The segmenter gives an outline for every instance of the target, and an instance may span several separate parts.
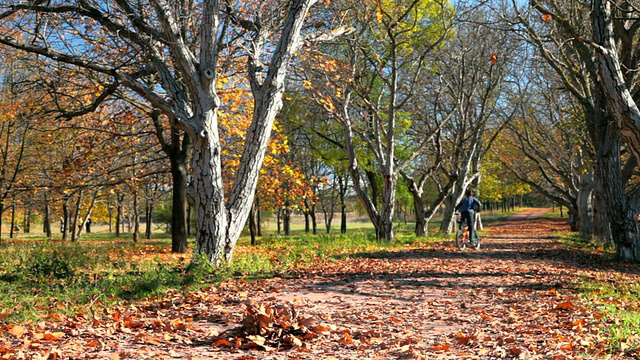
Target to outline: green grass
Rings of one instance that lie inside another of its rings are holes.
[[[170,254],[170,238],[158,237],[135,244],[125,234],[118,239],[107,233],[86,234],[76,243],[38,238],[3,240],[0,244],[0,315],[9,323],[35,322],[51,313],[71,314],[78,311],[86,312],[95,306],[111,306],[115,303],[162,295],[173,289],[195,289],[210,286],[229,278],[252,279],[275,276],[285,276],[300,269],[322,262],[363,254],[383,257],[386,253],[444,239],[435,232],[440,224],[439,220],[433,220],[429,232],[435,236],[417,238],[413,233],[414,223],[396,222],[396,240],[392,242],[376,241],[371,224],[349,227],[347,234],[324,234],[312,235],[298,232],[291,236],[269,235],[258,239],[257,246],[249,246],[249,237],[243,237],[236,248],[233,263],[217,269],[201,259],[191,260],[191,254]],[[501,216],[483,212],[483,219]]]
[[[627,350],[640,348],[640,285],[633,280],[620,278],[608,279],[597,279],[582,277],[576,291],[589,303],[600,311],[608,325],[602,329],[602,337],[607,339],[613,353],[623,352]]]

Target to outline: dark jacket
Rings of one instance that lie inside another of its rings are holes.
[[[469,196],[467,197],[466,197],[462,200],[460,202],[455,208],[456,211],[465,212],[473,211],[476,212],[480,211],[482,205],[478,199],[473,196]]]

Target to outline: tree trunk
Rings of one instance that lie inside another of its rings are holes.
[[[5,208],[4,201],[5,200],[0,200],[0,240],[2,240],[2,220]]]
[[[316,235],[317,233],[317,228],[316,207],[315,202],[312,206],[311,204],[311,209],[310,214],[312,226],[312,234]]]
[[[187,204],[187,236],[191,236],[193,232],[192,231],[192,224],[193,220],[192,218],[193,208],[188,202]]]
[[[593,208],[592,204],[594,183],[592,173],[585,174],[582,174],[580,179],[578,195],[577,196],[577,206],[580,220],[579,227],[580,236],[584,239],[591,240],[593,236]]]
[[[592,192],[594,193],[593,200],[596,206],[593,207],[593,236],[596,242],[603,245],[615,245],[612,234],[605,203],[600,192],[596,189]]]
[[[44,203],[45,201],[44,208],[44,209],[43,231],[49,239],[52,237],[51,214],[50,213],[50,204],[49,199],[48,192],[45,192],[44,197]],[[1,212],[0,215],[1,217]]]
[[[10,223],[11,221],[10,232],[10,236],[8,237],[12,238],[14,237],[15,223],[15,208],[16,210],[15,199],[14,201],[11,208],[11,218]]]
[[[422,196],[423,191],[411,177],[405,176],[405,178],[408,182],[408,188],[410,193],[412,197],[415,217],[415,229],[414,231],[416,236],[424,236],[428,235],[428,231],[427,224],[425,217],[425,211]]]
[[[445,234],[450,234],[453,230],[453,222],[454,218],[453,215],[455,211],[455,207],[460,200],[459,197],[455,197],[454,194],[450,194],[444,201],[445,208],[444,209],[442,222],[440,228],[440,233]]]
[[[249,227],[250,233],[251,245],[254,246],[256,245],[256,230],[255,209],[255,204],[250,211],[249,218]]]
[[[303,213],[305,224],[305,234],[309,234],[311,230],[310,218],[310,214],[308,210],[308,209],[303,212]]]
[[[68,238],[69,230],[70,224],[69,224],[71,216],[70,215],[68,203],[69,201],[69,196],[65,194],[63,197],[63,205],[62,207],[63,213],[62,228],[63,226],[62,233],[62,240],[67,242]]]
[[[615,244],[617,257],[621,260],[626,261],[638,261],[638,243],[637,214],[634,216],[634,208],[629,202],[622,179],[619,148],[620,142],[618,140],[613,146],[609,147],[609,153],[596,155],[596,169],[597,189],[604,202],[611,234]],[[604,150],[609,146],[604,146],[600,151]]]
[[[139,220],[138,199],[138,191],[134,189],[133,198],[133,212],[132,210],[133,216],[133,242],[138,244],[139,240],[139,226],[140,222]]]
[[[640,162],[640,110],[635,102],[625,81],[618,55],[614,26],[614,20],[611,6],[611,2],[602,0],[592,0],[592,20],[594,40],[597,45],[595,48],[598,54],[600,74],[608,103],[611,108],[611,112],[615,119],[621,136],[628,145],[638,162]]]
[[[261,214],[260,199],[256,195],[255,206],[256,216],[257,236],[263,236],[262,231],[261,222],[262,224]]]
[[[383,189],[383,195],[381,209],[379,226],[376,228],[377,238],[379,240],[393,241],[394,239],[393,219],[395,211],[395,204],[397,185],[397,174],[393,173],[393,169],[389,168],[384,176]]]
[[[122,203],[124,199],[124,195],[116,194],[116,213],[115,232],[115,236],[119,238],[121,231],[122,213],[123,213],[122,208]]]
[[[73,214],[73,220],[69,227],[71,232],[71,241],[76,242],[78,239],[79,233],[82,229],[82,224],[79,223],[81,207],[83,198],[83,190],[79,190],[78,195],[75,206],[75,211]],[[80,228],[78,230],[78,224]]]
[[[281,228],[282,214],[282,210],[283,209],[279,208],[276,213],[277,230],[277,234],[280,235],[281,233]]]
[[[84,217],[79,222],[77,231],[76,240],[80,238],[82,234],[83,229],[86,227],[88,234],[90,231],[90,220],[89,220],[99,194],[99,191],[95,190],[92,196],[91,202]],[[77,211],[77,216],[80,217],[80,208]]]
[[[152,234],[153,220],[152,220],[154,205],[153,200],[148,200],[146,204],[145,217],[146,217],[145,226],[145,236],[147,240],[151,239],[152,238]]]
[[[31,218],[32,214],[31,206],[27,206],[25,210],[24,218],[24,222],[23,226],[24,230],[24,233],[30,233],[31,222]]]
[[[187,213],[187,189],[188,185],[186,165],[179,159],[172,158],[170,162],[172,181],[172,206],[171,227],[172,249],[172,253],[184,253],[188,250],[187,239],[188,234],[187,227],[188,218]]]
[[[286,203],[284,210],[283,208],[283,219],[284,235],[286,236],[290,236],[291,234],[291,213]]]
[[[225,207],[220,156],[220,145],[217,126],[217,117],[214,109],[205,114],[206,119],[202,121],[203,129],[200,137],[193,140],[193,163],[194,207],[196,218],[196,251],[207,256],[210,262],[219,265],[224,255],[224,242],[228,225],[227,219],[228,215]]]
[[[346,179],[340,176],[339,187],[339,194],[341,214],[341,220],[340,233],[344,235],[347,231],[347,211],[346,196],[347,188]]]

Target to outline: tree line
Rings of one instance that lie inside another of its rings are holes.
[[[167,2],[159,0],[69,1],[13,1],[0,4],[0,41],[9,61],[2,66],[4,116],[0,212],[9,207],[18,189],[53,197],[61,203],[73,237],[77,237],[91,210],[80,211],[80,204],[98,202],[106,192],[117,200],[125,192],[132,194],[134,212],[162,192],[171,191],[173,252],[186,251],[187,220],[191,202],[196,222],[196,250],[213,262],[232,261],[235,244],[247,223],[253,236],[260,233],[260,210],[274,207],[285,223],[294,207],[300,210],[315,232],[317,211],[323,212],[328,232],[335,212],[341,214],[341,232],[346,230],[346,197],[355,194],[381,240],[393,241],[399,192],[411,200],[418,236],[427,235],[429,222],[439,208],[445,210],[440,232],[452,231],[454,207],[469,186],[475,188],[483,199],[493,201],[534,191],[569,209],[571,227],[587,239],[615,244],[619,259],[638,260],[638,204],[636,182],[640,114],[635,103],[636,8],[628,2],[533,1],[525,5],[515,1],[461,1],[419,0],[347,2],[306,0]],[[45,162],[38,153],[48,153]]]

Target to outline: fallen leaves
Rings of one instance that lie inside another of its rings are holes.
[[[298,271],[295,277],[269,278],[253,282],[230,280],[201,291],[176,290],[163,296],[67,316],[46,316],[40,321],[18,325],[0,325],[0,358],[38,358],[61,359],[65,358],[146,359],[158,354],[175,358],[291,359],[398,358],[428,359],[491,358],[522,358],[569,359],[585,356],[596,358],[605,356],[609,342],[600,333],[604,317],[572,293],[571,285],[581,272],[593,271],[587,268],[576,268],[573,260],[565,262],[554,253],[559,245],[545,236],[558,230],[547,224],[528,221],[525,228],[519,227],[519,234],[535,233],[538,238],[522,245],[507,237],[508,230],[492,224],[491,230],[498,240],[487,237],[485,246],[476,257],[463,256],[442,244],[386,253],[384,258],[369,257],[347,258],[318,264]],[[635,354],[639,338],[628,337],[621,345],[621,353]],[[609,305],[628,306],[612,298],[604,301]]]
[[[9,327],[9,333],[17,338],[21,338],[27,331],[23,326],[17,325],[15,326],[13,326]]]
[[[325,325],[320,325],[317,320],[312,317],[301,316],[296,306],[290,303],[280,303],[273,301],[258,304],[249,300],[246,304],[245,316],[240,328],[227,334],[221,334],[219,339],[214,342],[214,346],[224,346],[229,347],[233,346],[244,349],[255,348],[266,350],[285,347],[292,348],[304,347],[303,340],[308,340],[327,333],[332,327]],[[235,345],[230,341],[223,339],[232,335],[235,339]]]

